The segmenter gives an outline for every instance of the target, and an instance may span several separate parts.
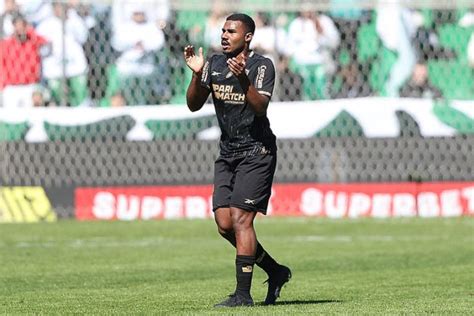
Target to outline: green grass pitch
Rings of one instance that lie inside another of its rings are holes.
[[[251,294],[258,305],[250,308],[216,309],[212,306],[234,290],[234,249],[219,237],[212,220],[184,220],[141,222],[86,222],[64,221],[53,223],[0,225],[0,314],[122,314],[226,314],[287,315],[310,314],[474,314],[474,218],[432,219],[340,220],[297,218],[258,218],[256,224],[257,232],[262,243],[273,256],[293,269],[293,278],[283,290],[277,305],[268,307],[259,305],[266,294],[265,274],[256,267]]]

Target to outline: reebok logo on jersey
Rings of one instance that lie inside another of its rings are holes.
[[[244,202],[245,204],[254,205],[255,205],[255,200],[249,199],[245,199]]]
[[[213,71],[211,75],[212,76],[218,76],[222,73],[215,71]]]
[[[249,266],[242,266],[242,272],[247,273],[248,273],[252,272],[253,268],[250,264]]]

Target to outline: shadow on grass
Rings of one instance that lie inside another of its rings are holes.
[[[277,305],[306,305],[319,304],[338,303],[343,303],[343,301],[341,300],[290,300],[288,301],[278,301],[274,304]],[[258,306],[264,306],[263,302],[255,304]]]

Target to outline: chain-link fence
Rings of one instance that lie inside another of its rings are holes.
[[[37,186],[54,189],[64,216],[71,216],[72,187],[95,187],[211,184],[213,174],[213,162],[217,154],[219,131],[212,106],[207,105],[198,113],[190,114],[185,105],[185,93],[191,74],[182,57],[183,47],[188,44],[204,48],[206,56],[220,52],[220,32],[226,16],[233,11],[244,11],[255,19],[257,28],[252,44],[254,50],[272,59],[278,73],[268,117],[279,140],[279,159],[276,177],[278,183],[323,183],[473,181],[474,150],[474,3],[470,1],[373,1],[354,0],[302,1],[239,0],[234,2],[181,0],[39,1],[15,0],[1,3],[0,89],[0,186]],[[0,211],[11,204],[0,188]]]
[[[213,163],[218,152],[218,147],[215,141],[156,141],[144,142],[114,141],[103,139],[102,140],[79,142],[51,142],[36,144],[21,142],[8,142],[4,149],[4,156],[9,161],[0,178],[0,183],[11,185],[55,187],[70,186],[168,185],[185,184],[205,184],[212,183],[213,175]],[[321,182],[325,183],[368,182],[405,182],[416,181],[473,180],[473,163],[474,139],[471,135],[446,138],[408,138],[390,139],[338,138],[323,138],[307,140],[279,140],[278,166],[276,176],[276,182]]]
[[[254,50],[271,58],[276,65],[278,81],[273,99],[283,101],[313,100],[370,96],[441,97],[469,100],[474,99],[473,72],[474,21],[471,1],[365,1],[361,0],[301,1],[240,0],[229,3],[225,1],[122,0],[108,1],[17,1],[6,1],[2,13],[3,61],[2,82],[4,107],[58,105],[102,107],[132,105],[183,104],[190,74],[182,58],[183,47],[188,44],[204,48],[207,56],[220,51],[220,33],[225,17],[234,10],[244,11],[256,19],[257,29],[252,44]],[[14,38],[24,38],[23,49]],[[22,26],[21,15],[25,18],[29,26]]]

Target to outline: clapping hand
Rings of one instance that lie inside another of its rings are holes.
[[[204,64],[203,50],[201,46],[199,49],[199,55],[195,55],[194,47],[191,45],[189,45],[184,48],[184,56],[187,66],[195,73],[199,73],[202,71]]]
[[[241,75],[245,74],[245,69],[247,58],[243,53],[242,53],[238,55],[238,56],[230,58],[227,61],[228,66],[232,73],[237,77],[241,76]]]

